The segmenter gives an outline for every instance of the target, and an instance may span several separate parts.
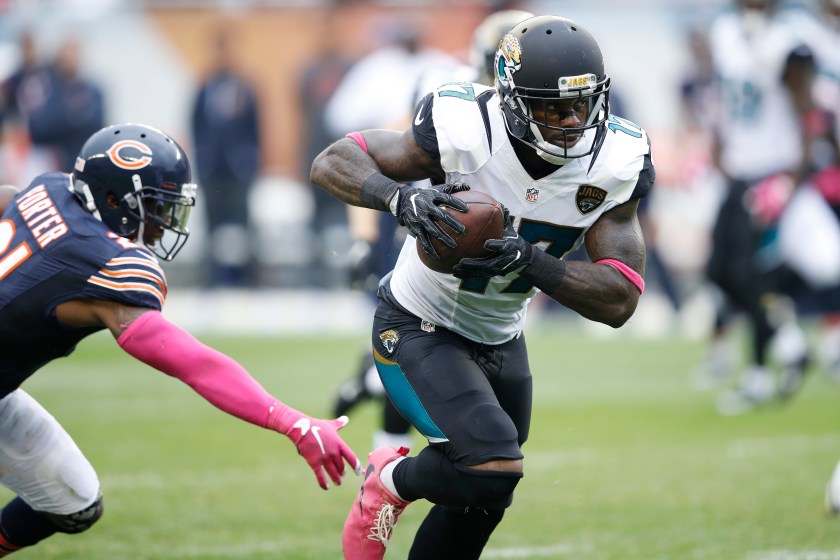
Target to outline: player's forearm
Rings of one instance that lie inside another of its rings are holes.
[[[396,188],[389,189],[385,184],[378,195],[372,188],[364,189],[365,182],[379,170],[372,158],[366,154],[356,141],[345,138],[334,143],[317,156],[313,163],[310,176],[311,182],[322,188],[331,195],[350,205],[382,210],[386,210]]]
[[[535,253],[533,264],[521,274],[545,293],[563,305],[590,320],[603,323],[615,328],[622,326],[634,314],[641,292],[639,286],[612,265],[578,261],[563,261],[538,250]]]
[[[144,314],[127,328],[117,341],[124,351],[143,362],[186,383],[212,404],[227,413],[261,427],[267,427],[271,410],[286,407],[271,395],[235,360],[201,343],[190,334],[168,321],[158,311],[151,311]]]

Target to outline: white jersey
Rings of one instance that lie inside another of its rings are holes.
[[[789,22],[783,13],[769,20],[762,31],[751,36],[741,16],[735,10],[720,15],[711,26],[709,42],[713,64],[719,80],[720,113],[717,117],[717,134],[722,147],[721,164],[723,171],[736,179],[749,180],[758,179],[780,172],[794,169],[801,159],[802,151],[798,119],[788,93],[782,82],[782,74],[787,57],[798,43]]]
[[[638,183],[646,183],[636,197],[645,195],[651,181],[639,181],[644,168],[651,178],[650,147],[646,133],[633,123],[611,116],[605,130],[603,146],[596,154],[574,160],[542,179],[532,179],[519,162],[507,133],[498,98],[493,89],[479,84],[445,84],[421,100],[414,121],[415,137],[420,145],[426,147],[430,138],[437,143],[447,182],[464,181],[474,190],[488,193],[509,209],[515,227],[525,239],[558,258],[580,245],[587,230],[603,213],[631,199]],[[462,281],[451,275],[429,270],[418,258],[415,238],[407,237],[390,280],[391,290],[397,301],[410,312],[434,325],[447,328],[473,341],[498,345],[517,336],[524,326],[527,305],[537,289],[516,273],[479,281]]]

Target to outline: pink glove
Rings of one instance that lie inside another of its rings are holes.
[[[769,177],[750,187],[745,194],[745,202],[748,212],[757,223],[763,226],[771,225],[777,222],[795,190],[795,186],[790,176],[781,173]]]
[[[324,470],[336,485],[340,485],[345,471],[344,461],[352,465],[357,475],[361,475],[361,463],[353,452],[336,432],[350,422],[346,415],[334,420],[323,420],[311,417],[278,402],[271,409],[266,427],[284,434],[290,438],[314,472],[320,486],[324,489],[328,489],[328,482]]]

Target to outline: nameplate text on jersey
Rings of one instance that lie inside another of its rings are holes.
[[[68,232],[68,228],[61,215],[56,208],[44,185],[39,185],[29,190],[16,201],[22,218],[42,249],[54,240],[60,238]]]

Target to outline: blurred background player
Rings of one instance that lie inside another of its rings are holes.
[[[811,182],[829,205],[836,216],[840,218],[840,173],[838,163],[837,141],[840,136],[840,26],[840,0],[819,0],[817,17],[800,18],[798,33],[805,40],[813,55],[814,68],[805,68],[809,75],[805,79],[813,83],[812,95],[803,96],[803,133],[805,138]],[[840,382],[840,317],[837,312],[840,301],[840,287],[819,290],[804,306],[812,310],[816,307],[826,312],[817,355],[833,380]]]
[[[203,201],[206,206],[209,235],[209,286],[214,287],[238,287],[248,284],[252,252],[249,234],[248,197],[261,167],[262,155],[259,122],[259,108],[256,93],[237,68],[232,31],[229,27],[220,27],[212,39],[213,65],[210,74],[200,86],[193,104],[191,125],[194,147],[195,166],[204,194]]]
[[[347,423],[346,417],[328,421],[312,418],[289,407],[271,395],[236,361],[206,346],[160,314],[167,292],[166,278],[157,259],[172,260],[189,237],[187,225],[196,194],[187,157],[175,141],[157,129],[137,124],[122,124],[99,130],[82,146],[72,174],[50,173],[38,176],[5,207],[0,226],[2,276],[0,280],[0,470],[0,482],[17,494],[0,512],[0,557],[33,545],[57,532],[78,533],[90,528],[102,516],[103,504],[98,476],[68,432],[19,385],[50,361],[71,354],[77,343],[89,335],[107,328],[123,351],[158,370],[183,381],[212,404],[232,416],[288,436],[314,472],[320,486],[326,490],[329,480],[340,485],[346,461],[356,468],[359,462],[336,432]],[[5,186],[0,192],[8,200],[9,189]]]
[[[420,23],[404,18],[380,21],[376,27],[386,42],[357,62],[342,80],[328,104],[325,116],[328,128],[335,137],[341,137],[349,130],[364,128],[382,128],[403,127],[416,99],[418,85],[428,71],[460,67],[456,59],[443,51],[426,46]],[[366,291],[374,302],[378,280],[392,269],[404,233],[394,217],[362,208],[344,207],[350,234],[354,241],[349,253],[349,279],[352,287]],[[348,413],[356,404],[374,398],[383,400],[382,428],[374,431],[373,448],[384,445],[411,446],[410,425],[387,399],[375,368],[369,346],[365,346],[353,377],[340,386],[332,411],[342,411],[340,415]]]
[[[309,226],[313,245],[314,258],[309,276],[310,284],[325,288],[345,287],[346,283],[345,269],[338,267],[332,252],[336,244],[332,241],[337,237],[346,239],[348,230],[346,206],[309,182],[309,173],[315,157],[327,146],[338,138],[328,125],[326,117],[326,108],[330,99],[355,61],[343,47],[340,31],[343,21],[343,7],[341,1],[327,7],[319,28],[319,43],[314,57],[302,70],[298,82],[298,94],[303,120],[299,170],[301,179],[308,185],[313,197],[314,206]]]
[[[798,18],[798,36],[805,40],[809,48],[791,54],[805,61],[790,78],[804,84],[795,100],[800,110],[805,156],[800,175],[804,183],[800,188],[812,203],[821,202],[827,203],[835,220],[835,235],[840,212],[840,124],[840,7],[840,0],[818,0],[816,17]],[[840,250],[836,246],[816,263],[803,260],[798,253],[811,251],[812,239],[818,243],[830,228],[823,226],[819,232],[807,231],[808,241],[791,249],[802,286],[798,294],[797,302],[805,312],[819,315],[823,321],[820,345],[818,355],[826,371],[834,381],[840,382],[840,287],[835,277],[833,286],[824,280],[831,280],[830,271]],[[827,515],[840,516],[840,463],[838,461],[825,487],[824,510]],[[800,214],[806,214],[795,220],[799,227],[814,228],[814,222],[824,215],[822,209],[810,210],[806,207]]]
[[[779,356],[782,368],[791,377],[799,376],[807,358],[804,338],[796,326],[794,314],[781,305],[769,307],[780,298],[773,298],[768,275],[779,262],[767,258],[769,251],[764,251],[783,206],[776,194],[791,188],[793,175],[804,158],[797,113],[783,77],[789,53],[799,44],[788,22],[778,8],[776,0],[736,0],[734,9],[719,16],[710,28],[709,47],[718,80],[719,102],[714,135],[714,160],[728,184],[712,233],[712,247],[707,269],[708,278],[721,290],[727,304],[744,313],[749,323],[751,342],[746,368],[736,389],[720,394],[718,409],[725,414],[738,413],[779,396],[775,378],[768,365],[768,351],[776,333],[787,336],[777,347],[785,347],[785,356]],[[722,320],[717,320],[716,337],[723,336]],[[780,331],[783,323],[790,327]],[[725,307],[718,313],[729,313]],[[714,344],[713,351],[722,346]]]
[[[415,106],[425,94],[445,82],[475,82],[493,86],[495,55],[500,41],[504,34],[520,22],[534,15],[529,12],[518,10],[503,10],[489,14],[474,30],[469,49],[469,65],[450,63],[444,66],[430,66],[417,77],[414,95],[407,107],[407,118],[392,124],[394,128],[403,128],[409,124]],[[394,267],[398,250],[404,238],[404,228],[399,228],[396,218],[388,213],[375,212],[365,208],[349,206],[347,210],[350,217],[351,234],[356,241],[351,251],[350,280],[353,287],[367,291],[374,302],[379,281]],[[332,411],[337,416],[348,414],[356,405],[371,399],[381,400],[383,404],[382,425],[373,435],[373,450],[383,446],[412,447],[411,425],[399,412],[385,393],[370,350],[366,345],[355,374],[340,386]]]

